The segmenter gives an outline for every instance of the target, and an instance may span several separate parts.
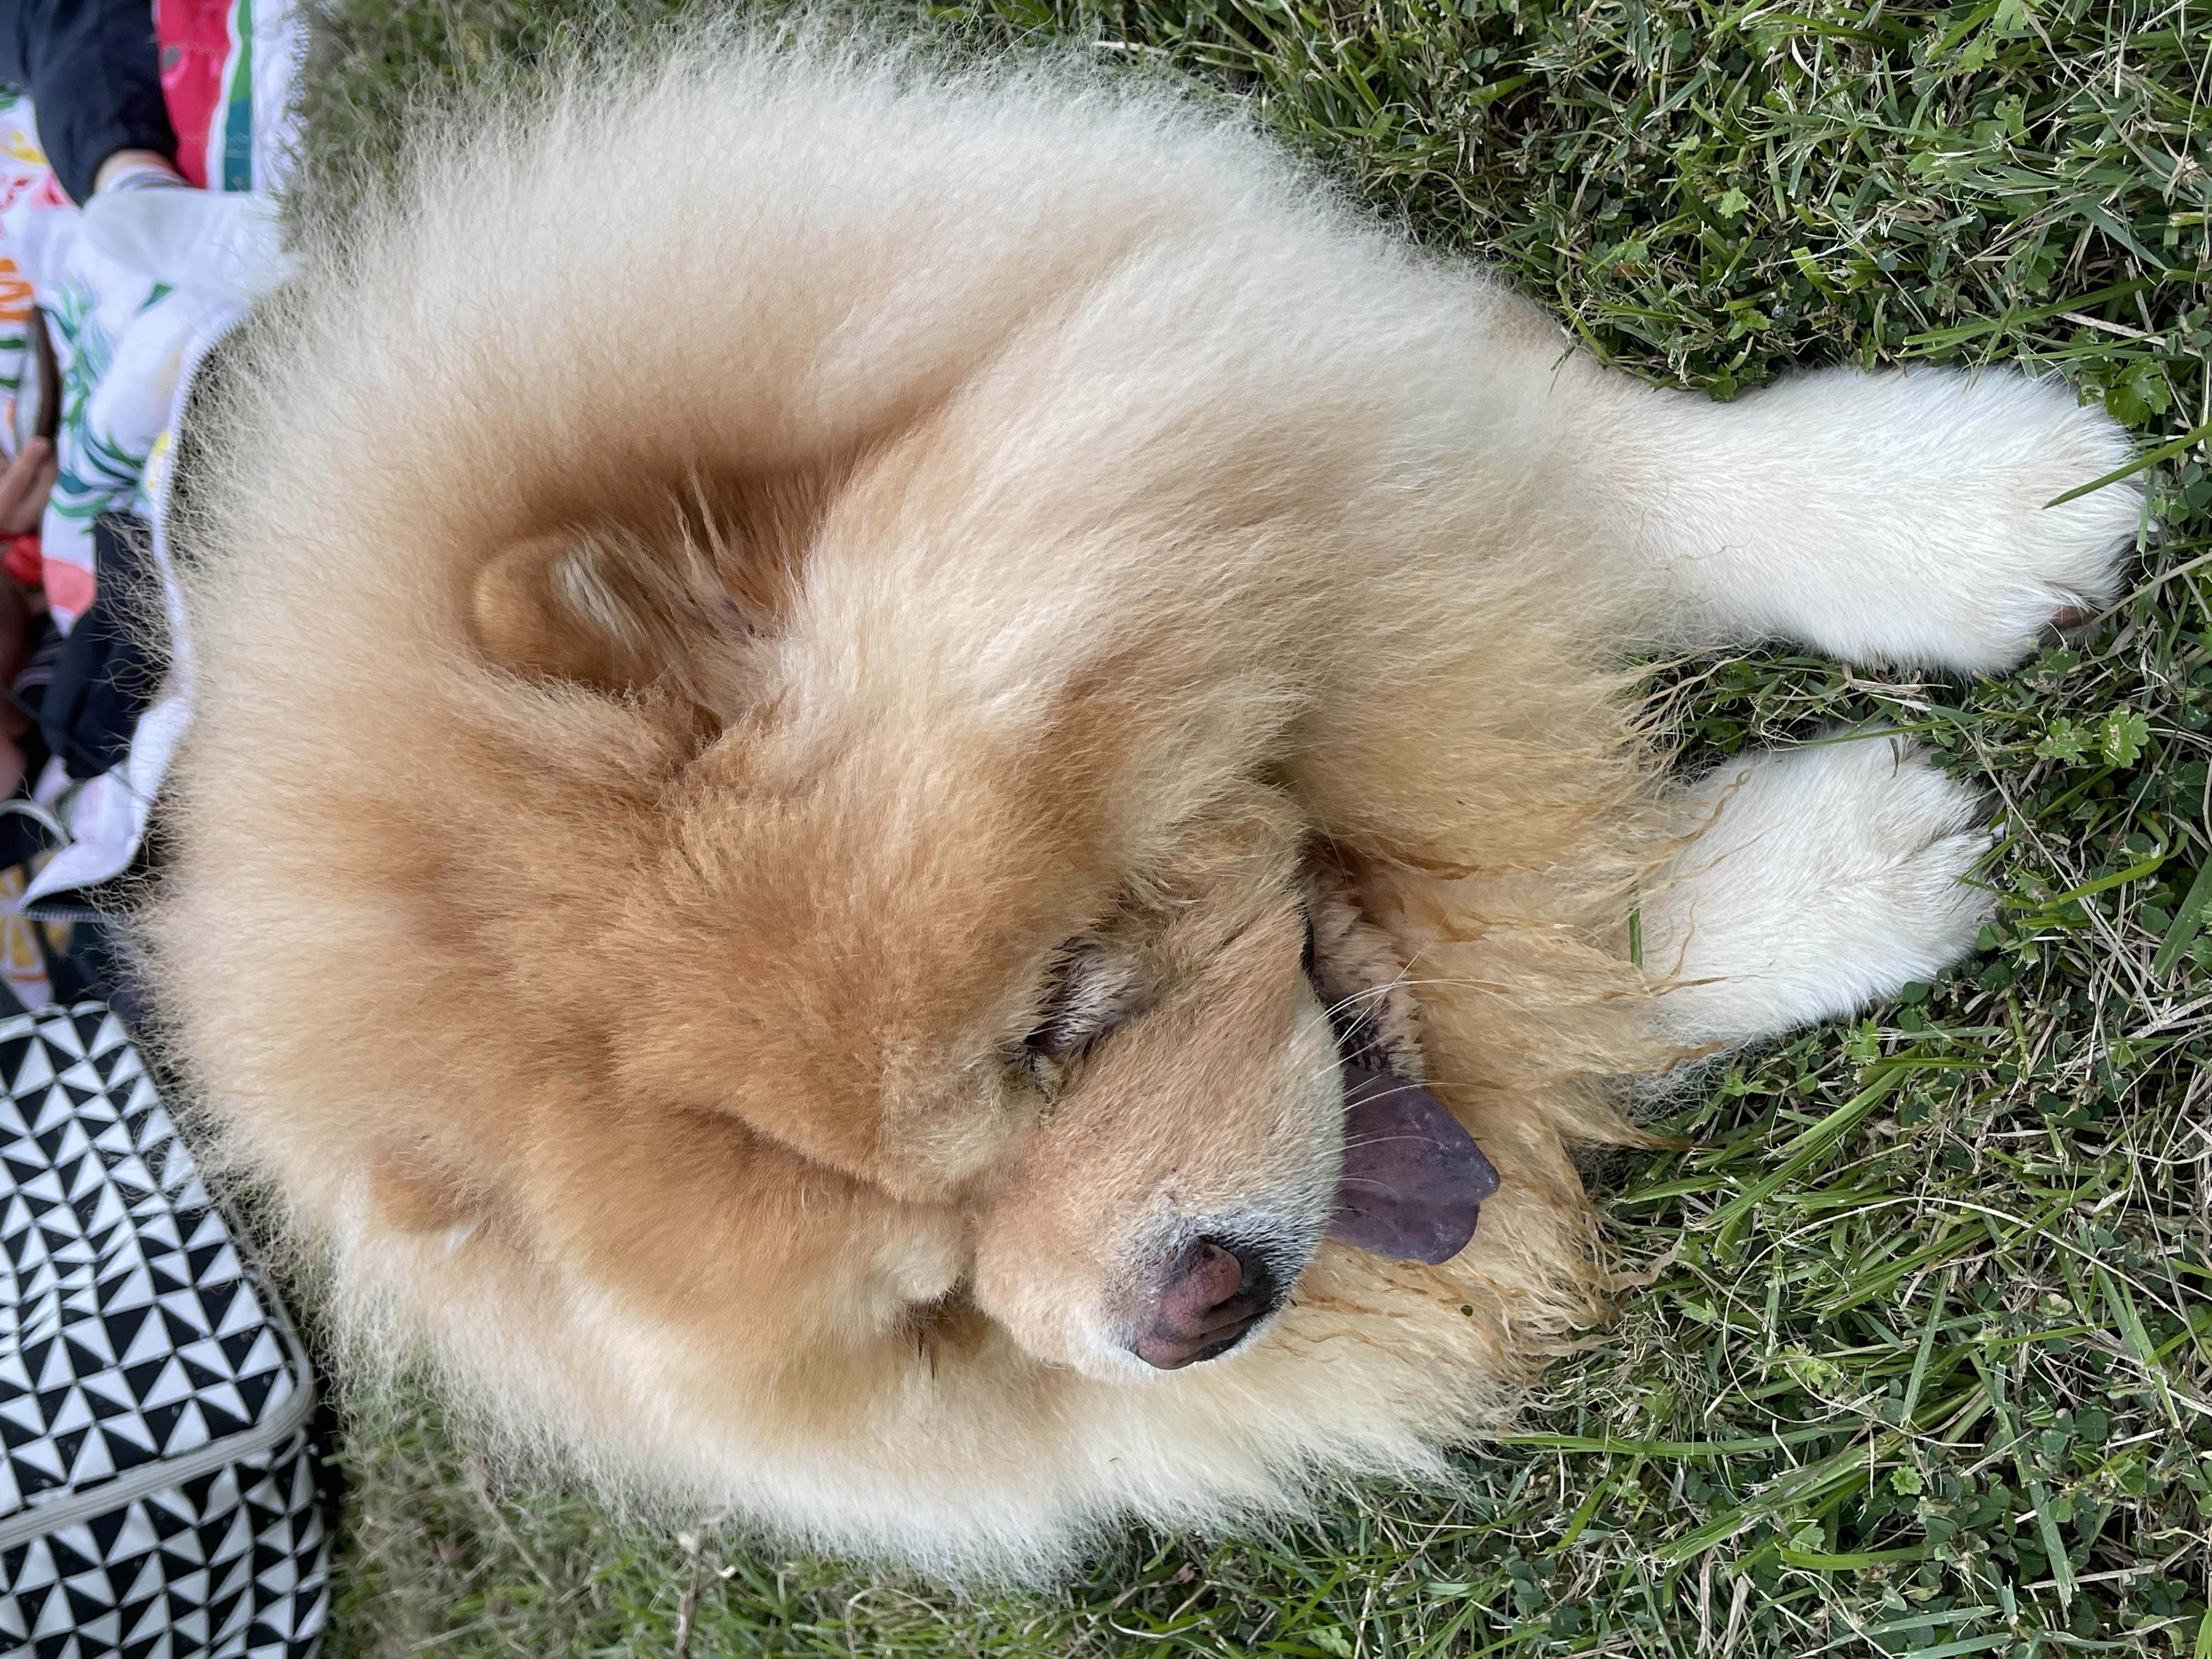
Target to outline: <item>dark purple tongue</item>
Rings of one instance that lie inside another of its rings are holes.
[[[1441,1264],[1463,1249],[1475,1231],[1480,1205],[1499,1187],[1498,1175],[1465,1130],[1437,1102],[1414,1085],[1393,1074],[1346,1063],[1343,1072],[1346,1093],[1346,1147],[1337,1208],[1328,1237],[1379,1255]]]

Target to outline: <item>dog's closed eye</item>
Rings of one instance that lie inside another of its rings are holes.
[[[1037,1060],[1055,1064],[1072,1060],[1086,1052],[1138,1009],[1136,976],[1129,963],[1117,960],[1097,940],[1077,939],[1065,946],[1041,1004],[1039,1022],[1024,1041],[1024,1049]]]

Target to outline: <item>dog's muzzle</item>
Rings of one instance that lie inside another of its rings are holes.
[[[1281,1307],[1287,1288],[1261,1250],[1218,1238],[1201,1237],[1182,1249],[1136,1313],[1129,1347],[1139,1358],[1158,1370],[1174,1370],[1226,1354]]]
[[[1425,1091],[1394,1074],[1346,1063],[1344,1160],[1334,1212],[1326,1237],[1375,1255],[1440,1264],[1458,1254],[1474,1236],[1481,1204],[1498,1188],[1499,1176],[1464,1127]],[[1139,1360],[1158,1370],[1176,1370],[1227,1355],[1281,1308],[1297,1272],[1283,1273],[1267,1249],[1227,1237],[1206,1236],[1193,1240],[1171,1258],[1131,1321],[1127,1347]]]

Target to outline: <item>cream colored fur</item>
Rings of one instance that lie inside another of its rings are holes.
[[[2126,456],[2120,434],[2061,386],[2001,374],[1810,373],[1724,406],[1607,373],[1498,282],[1373,227],[1239,120],[1060,68],[973,73],[724,36],[477,113],[432,136],[404,188],[319,246],[244,344],[204,435],[213,462],[185,533],[200,706],[177,798],[178,866],[148,925],[171,1049],[240,1164],[271,1182],[328,1278],[357,1364],[420,1358],[518,1443],[636,1498],[730,1511],[806,1540],[959,1573],[1043,1571],[1123,1517],[1219,1528],[1348,1473],[1441,1479],[1441,1449],[1492,1426],[1613,1290],[1569,1150],[1626,1134],[1603,1080],[1852,1008],[1957,957],[1972,938],[1971,792],[1889,740],[1807,750],[1669,795],[1620,698],[1623,653],[1788,638],[1859,659],[1981,669],[2017,659],[2057,610],[2110,597],[2138,503],[2125,489],[2041,507]],[[1439,1268],[1322,1245],[1340,1108],[1322,1002],[1297,969],[1302,886],[1322,865],[1393,947],[1328,926],[1343,972],[1416,1004],[1428,1079],[1504,1175],[1470,1248]],[[1173,1373],[1131,1364],[1117,1325],[1164,1244],[1234,1209],[1305,1265],[1290,1307],[1237,1352]],[[1117,1026],[1065,1065],[1024,1054],[1054,986],[1104,952]],[[1648,974],[1627,961],[1627,915],[1643,903]]]

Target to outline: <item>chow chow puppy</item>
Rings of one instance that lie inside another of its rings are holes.
[[[210,1119],[318,1255],[357,1360],[422,1359],[514,1443],[628,1495],[733,1512],[816,1547],[900,1557],[942,1573],[1043,1571],[1107,1523],[1224,1526],[1346,1474],[1436,1477],[1446,1447],[1491,1426],[1614,1290],[1570,1151],[1631,1136],[1609,1080],[1855,1009],[1966,952],[1982,918],[1978,796],[1896,737],[1861,734],[1670,784],[1640,728],[1625,657],[1788,641],[1856,662],[2002,669],[2063,614],[2111,598],[2140,501],[2126,486],[2045,504],[2126,462],[2122,434],[2062,386],[2006,374],[1812,372],[1724,405],[1608,372],[1481,270],[1413,248],[1217,106],[1057,64],[978,70],[723,33],[439,125],[400,185],[323,242],[233,354],[181,533],[198,708],[173,810],[178,856],[148,931],[169,1047]]]

